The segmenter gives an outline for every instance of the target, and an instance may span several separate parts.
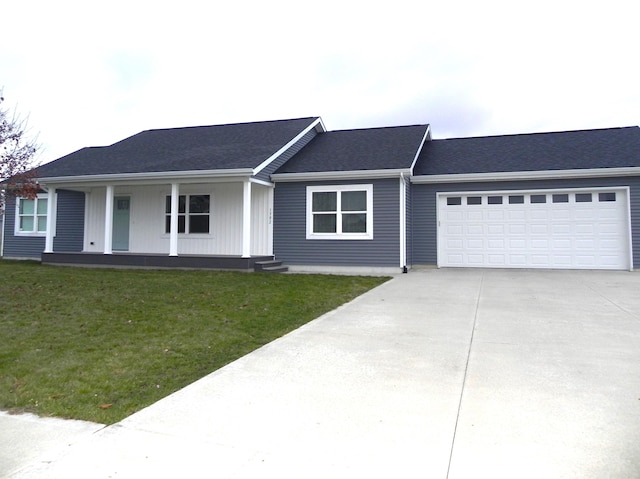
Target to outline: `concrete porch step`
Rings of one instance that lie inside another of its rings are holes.
[[[282,265],[282,261],[276,260],[270,260],[266,261],[258,261],[254,263],[254,272],[264,272],[279,273],[288,271],[288,267]]]

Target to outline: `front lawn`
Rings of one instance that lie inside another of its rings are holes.
[[[110,270],[44,266],[34,262],[0,261],[0,409],[80,419],[111,424],[129,415],[384,282],[389,278],[318,275],[294,275],[199,271],[151,270]]]

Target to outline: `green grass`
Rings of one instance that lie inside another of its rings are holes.
[[[0,409],[19,412],[28,411],[39,415],[72,418],[111,424],[129,415],[384,282],[388,278],[317,275],[284,275],[205,271],[141,270],[117,270],[51,267],[32,262],[0,261]]]

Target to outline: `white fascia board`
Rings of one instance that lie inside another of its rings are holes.
[[[250,177],[254,171],[249,168],[241,169],[211,170],[175,171],[136,173],[107,174],[103,175],[87,175],[63,177],[50,177],[38,178],[39,183],[60,185],[71,184],[77,185],[96,184],[125,184],[129,183],[144,184],[156,183],[160,182],[164,183],[177,182],[184,183],[203,182],[209,179],[214,180],[219,180],[243,178]]]
[[[606,168],[584,169],[528,171],[510,172],[480,173],[433,175],[412,176],[411,182],[417,184],[446,183],[478,182],[495,181],[522,180],[566,179],[631,176],[640,176],[640,167],[622,167],[620,168]]]
[[[412,162],[410,167],[411,171],[412,171],[424,145],[424,144],[428,139],[430,142],[430,136],[431,134],[430,129],[430,125],[427,125],[427,128],[415,156]]]
[[[326,131],[320,117],[318,118],[301,132],[276,152],[264,161],[257,167],[253,170],[253,174],[256,175],[265,168],[277,158],[297,142],[305,135],[310,131],[315,128],[320,127],[321,131]]]
[[[333,181],[344,180],[375,179],[392,178],[396,178],[403,174],[409,176],[412,170],[408,169],[371,170],[338,171],[318,172],[288,173],[272,174],[272,181],[277,182],[319,181],[329,180]]]
[[[252,183],[268,187],[272,187],[275,185],[271,182],[265,181],[254,178],[250,178],[249,181]]]

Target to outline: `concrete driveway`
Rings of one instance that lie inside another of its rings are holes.
[[[640,273],[600,272],[443,269],[414,271],[401,276],[216,372],[115,425],[106,428],[89,424],[57,441],[57,446],[8,463],[0,478],[65,478],[213,477],[228,478],[268,477],[289,478],[392,477],[405,478],[640,478]],[[0,449],[20,446],[20,437],[4,426],[0,430]],[[17,426],[22,419],[1,417],[0,424]]]

